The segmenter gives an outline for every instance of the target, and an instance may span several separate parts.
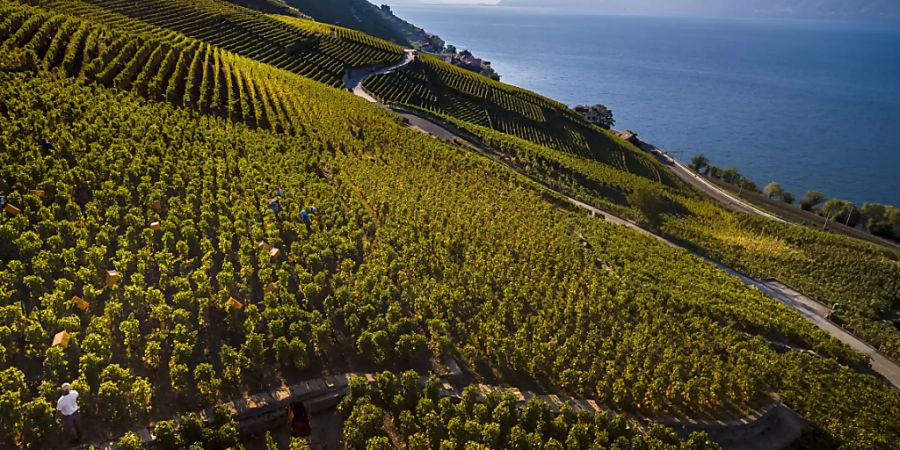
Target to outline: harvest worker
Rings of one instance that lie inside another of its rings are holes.
[[[310,231],[310,227],[311,225],[309,212],[305,209],[303,209],[300,214],[301,218],[301,222],[306,226],[308,232]]]
[[[314,217],[314,221],[317,227],[317,228],[321,229],[321,223],[320,218],[318,213],[318,209],[314,206],[309,209],[311,213]]]
[[[269,202],[269,207],[273,212],[273,213],[277,215],[282,209],[280,202],[276,199],[271,199]]]
[[[75,434],[74,441],[80,440],[82,435],[80,427],[80,418],[78,414],[78,406],[76,401],[79,394],[77,391],[71,389],[71,386],[68,382],[61,385],[63,395],[58,399],[57,406],[57,412],[60,420],[65,430],[70,434]]]

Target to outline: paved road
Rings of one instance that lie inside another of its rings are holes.
[[[433,122],[410,113],[395,111],[399,116],[405,119],[410,127],[442,140],[452,141],[456,138],[455,134],[443,127]]]
[[[900,366],[880,353],[874,348],[826,318],[829,312],[829,308],[807,297],[793,289],[775,280],[762,280],[756,282],[758,288],[768,295],[778,299],[783,303],[795,309],[808,320],[820,328],[826,331],[837,339],[869,357],[872,369],[883,376],[896,387],[900,388]]]
[[[711,183],[703,177],[681,163],[671,158],[672,165],[669,165],[673,173],[687,183],[716,200],[738,211],[759,215],[767,218],[781,222],[785,221],[738,198],[723,190]]]
[[[416,55],[415,51],[411,49],[406,49],[403,56],[399,62],[388,66],[378,67],[373,67],[348,71],[345,75],[343,81],[345,87],[356,95],[372,103],[378,103],[378,100],[364,89],[362,85],[363,81],[370,76],[384,74],[388,73],[403,67],[415,61]]]
[[[755,287],[762,293],[796,310],[805,318],[840,341],[869,356],[873,370],[881,375],[896,387],[900,388],[900,367],[892,361],[867,344],[825,318],[828,313],[827,307],[776,281],[768,280],[756,280],[722,264],[697,254],[697,256],[741,280],[747,285]],[[783,222],[780,218],[774,216],[730,195],[680,163],[673,160],[673,171],[682,179],[720,201],[740,210]],[[634,223],[571,197],[539,182],[543,186],[563,196],[571,203],[613,223],[628,227],[642,234],[652,237],[673,247],[681,246]],[[400,115],[408,120],[411,127],[445,140],[459,139],[468,142],[467,138],[455,134],[444,127],[427,119],[403,111]],[[407,51],[403,61],[383,69],[374,69],[361,78],[353,78],[354,83],[351,90],[359,96],[374,102],[378,102],[361,88],[361,81],[368,75],[389,72],[412,62],[411,52]],[[481,148],[478,143],[470,142],[471,145],[496,162],[506,165],[489,151]]]

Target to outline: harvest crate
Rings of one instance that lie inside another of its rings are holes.
[[[87,310],[89,306],[88,302],[82,298],[78,296],[73,296],[72,300],[71,301],[75,306],[83,311]]]
[[[69,344],[70,338],[71,340],[71,335],[66,331],[61,331],[55,335],[53,339],[52,346],[60,346],[66,348]]]
[[[106,283],[107,287],[114,287],[121,279],[121,274],[114,270],[108,270],[106,276]]]
[[[226,306],[236,310],[242,310],[244,306],[243,303],[232,297],[228,297],[230,298],[226,301]]]

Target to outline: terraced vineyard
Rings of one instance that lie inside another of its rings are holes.
[[[645,433],[638,433],[620,416],[614,417],[566,408],[557,411],[547,403],[533,398],[522,408],[518,407],[516,398],[509,394],[492,393],[484,395],[472,386],[463,390],[457,404],[439,395],[440,386],[435,379],[428,380],[423,392],[417,387],[417,374],[407,372],[398,377],[387,372],[377,375],[375,391],[361,379],[352,379],[350,393],[338,407],[345,417],[344,446],[349,449],[393,448],[390,440],[396,440],[413,449],[448,448],[490,449],[511,448],[553,449],[574,448],[646,448],[660,450],[692,449],[697,450],[722,448],[699,432],[683,441],[669,429],[656,425]],[[393,424],[393,429],[385,428],[384,423]]]
[[[715,259],[757,278],[776,278],[829,305],[839,302],[842,306],[838,313],[845,326],[889,357],[900,361],[900,334],[888,319],[900,292],[900,253],[861,241],[788,224],[776,223],[753,216],[733,212],[689,192],[659,185],[588,159],[559,152],[507,135],[445,116],[441,119],[472,135],[500,153],[518,170],[559,190],[635,220],[645,219],[629,195],[636,188],[651,192],[661,200],[659,229],[674,239],[684,242]]]
[[[47,0],[38,3],[62,10],[69,14],[100,21],[113,28],[129,32],[148,33],[164,40],[171,30],[238,55],[304,76],[338,88],[345,71],[350,68],[383,64],[399,60],[402,55],[402,48],[355,31],[303,19],[281,16],[269,16],[226,2],[214,0],[201,0],[188,2],[175,0],[151,0],[138,2],[127,0]]]
[[[93,21],[50,11],[6,7],[0,27],[0,44],[20,61],[29,60],[48,70],[59,70],[69,76],[82,77],[109,87],[134,91],[149,99],[166,101],[256,127],[292,134],[316,133],[306,126],[309,117],[322,113],[322,108],[339,106],[309,100],[320,92],[309,92],[311,82],[292,74],[170,31],[132,33],[110,29]]]
[[[490,128],[553,149],[597,160],[616,168],[671,185],[678,184],[656,162],[621,140],[585,122],[582,117],[564,105],[524,90],[490,80],[484,77],[442,62],[433,57],[425,55],[403,69],[387,74],[372,77],[364,82],[364,88],[385,102],[416,108],[440,115],[444,115],[473,124]]]
[[[341,367],[431,370],[445,355],[453,355],[471,376],[500,384],[511,381],[594,400],[616,411],[646,417],[735,418],[778,396],[813,424],[815,437],[851,448],[889,448],[899,437],[900,395],[858,369],[864,359],[782,306],[691,255],[624,228],[579,214],[529,179],[468,150],[404,128],[396,117],[347,93],[231,51],[205,40],[82,3],[56,2],[48,9],[2,0],[0,22],[0,192],[7,204],[0,216],[0,447],[45,448],[57,437],[52,422],[56,385],[72,380],[89,430],[122,431],[133,423],[143,423]],[[233,12],[232,5],[208,0],[190,3],[212,22]],[[630,173],[614,178],[613,165],[580,158],[601,167],[611,186],[652,181]],[[619,435],[605,425],[562,417],[559,427]],[[629,432],[620,437],[635,443],[655,437]],[[447,424],[461,412],[446,409]],[[779,353],[785,343],[802,350]],[[243,45],[236,34],[228,46]]]

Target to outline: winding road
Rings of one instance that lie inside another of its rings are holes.
[[[370,76],[377,75],[386,74],[403,67],[415,61],[416,57],[416,51],[411,49],[406,49],[400,61],[388,66],[377,66],[358,69],[352,69],[347,72],[343,78],[343,82],[345,87],[356,95],[372,103],[380,103],[379,100],[365,90],[362,85],[363,81]]]
[[[764,294],[796,310],[806,319],[838,340],[869,357],[872,369],[896,388],[900,388],[900,366],[863,341],[827,319],[828,308],[816,301],[775,280],[757,280],[715,261],[697,254],[666,238],[641,227],[630,221],[571,197],[534,179],[538,184],[566,198],[570,203],[588,211],[594,216],[632,229],[642,234],[650,236],[671,246],[684,249],[755,288]],[[784,221],[741,200],[718,188],[674,159],[670,159],[672,170],[681,179],[720,202],[739,210],[782,222]],[[462,140],[492,160],[514,170],[514,168],[495,157],[493,152],[440,124],[405,111],[395,111],[406,120],[410,127],[444,140]],[[362,83],[369,76],[388,73],[402,68],[415,60],[415,51],[406,50],[400,62],[384,67],[374,67],[352,72],[345,76],[345,86],[357,96],[390,109],[362,87]]]

